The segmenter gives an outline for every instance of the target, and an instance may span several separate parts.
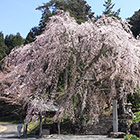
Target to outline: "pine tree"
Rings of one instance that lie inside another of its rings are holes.
[[[41,30],[39,27],[33,27],[28,34],[25,40],[25,43],[23,44],[27,44],[30,43],[34,41],[36,36],[41,34],[42,31]]]
[[[94,12],[92,12],[91,7],[92,6],[89,6],[85,0],[49,0],[51,1],[47,3],[42,6],[40,6],[36,9],[39,10],[40,10],[44,13],[42,13],[42,17],[40,22],[40,26],[44,26],[44,23],[48,21],[50,16],[54,15],[56,14],[58,9],[66,11],[69,11],[71,16],[73,16],[79,24],[88,20],[88,18],[92,18],[94,14]]]
[[[5,57],[8,50],[7,45],[6,47],[4,39],[4,35],[1,31],[0,33],[0,60],[1,60]]]
[[[4,36],[4,35],[1,31],[0,34],[0,70],[2,70],[2,64],[3,62],[2,61],[5,56],[9,54],[12,49],[16,46],[19,46],[23,44],[24,43],[24,39],[21,37],[20,33],[18,33],[15,35],[9,34],[11,35],[6,35],[5,39]]]
[[[130,22],[128,22],[132,25],[131,30],[134,36],[137,37],[140,33],[140,9],[134,13],[132,17],[129,18]]]
[[[80,24],[88,20],[88,18],[92,18],[94,14],[91,9],[91,5],[90,7],[85,0],[51,0],[47,3],[43,3],[45,4],[36,8],[37,10],[41,10],[42,12],[42,16],[38,27],[33,27],[28,34],[25,41],[25,44],[27,44],[34,41],[36,36],[41,34],[42,33],[44,28],[46,24],[49,20],[49,16],[50,17],[56,14],[57,14],[57,10],[60,9],[60,10],[69,11],[71,16],[74,17],[77,22],[78,23]]]
[[[15,34],[17,35],[9,34],[11,35],[6,35],[5,40],[5,44],[7,45],[8,49],[7,55],[8,54],[9,54],[12,49],[17,46],[19,46],[23,44],[24,44],[24,40],[20,34],[20,33]]]
[[[2,70],[2,63],[3,63],[2,59],[7,55],[8,49],[6,45],[5,46],[4,35],[1,31],[0,33],[0,70]]]
[[[103,14],[107,14],[107,15],[112,13],[112,10],[115,4],[112,4],[111,0],[108,0],[104,2],[106,3],[102,5],[105,7],[105,12],[104,10]]]
[[[18,46],[22,45],[23,43],[24,45],[24,40],[20,34],[19,32],[18,32],[15,37],[16,43],[15,45]]]
[[[111,10],[114,8],[115,4],[113,4],[111,0],[106,0],[104,4],[102,5],[105,7],[105,11],[104,9],[103,14],[113,16],[119,17],[120,10],[119,8],[116,12]]]

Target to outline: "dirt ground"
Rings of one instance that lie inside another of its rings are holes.
[[[20,139],[23,140],[21,139],[26,140],[34,140],[38,139],[43,140],[123,140],[121,139],[108,138],[107,136],[103,135],[59,135],[61,136],[57,135],[50,135],[48,136],[43,136],[42,138],[38,138],[38,136],[33,136],[23,137],[23,135]],[[4,130],[6,131],[0,132],[0,140],[6,140],[10,139],[13,140],[17,140],[20,138],[17,138],[17,125],[15,125],[7,123],[0,122],[0,125],[4,126],[8,129]]]

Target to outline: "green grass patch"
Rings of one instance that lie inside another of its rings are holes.
[[[39,130],[40,119],[39,121],[39,119],[35,121],[31,121],[28,125],[27,135],[28,134],[34,134],[35,132],[35,131]],[[53,122],[52,118],[47,118],[46,120],[46,124],[53,124]],[[44,124],[44,118],[42,121],[42,124]]]
[[[39,122],[40,124],[39,118],[38,120],[34,122],[35,121],[30,122],[28,125],[28,127],[27,134],[31,134],[35,132],[39,127]]]

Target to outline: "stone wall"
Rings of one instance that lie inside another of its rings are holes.
[[[113,115],[101,115],[98,123],[86,129],[85,134],[107,134],[113,130]]]

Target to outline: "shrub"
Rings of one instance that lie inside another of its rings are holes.
[[[140,111],[138,112],[136,112],[134,113],[135,117],[133,120],[133,122],[139,122],[140,120]]]
[[[140,140],[140,138],[137,137],[137,136],[130,134],[131,135],[126,135],[124,138],[124,140]]]

